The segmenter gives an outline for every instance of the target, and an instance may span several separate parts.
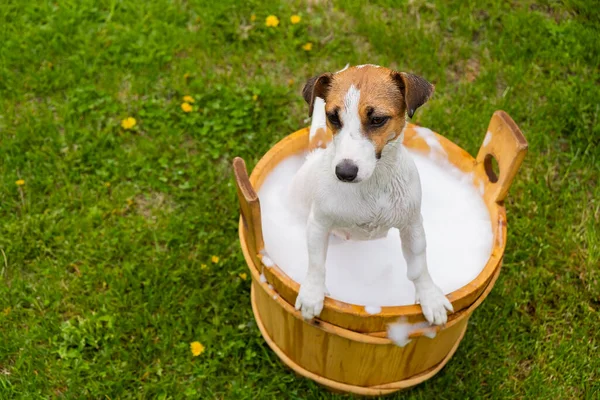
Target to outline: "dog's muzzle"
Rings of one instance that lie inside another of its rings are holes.
[[[336,166],[335,171],[337,177],[340,181],[347,182],[353,182],[356,178],[358,174],[359,167],[350,160],[344,159]]]

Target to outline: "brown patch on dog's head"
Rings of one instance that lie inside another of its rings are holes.
[[[332,135],[330,131],[324,128],[318,128],[309,143],[308,148],[309,152],[317,148],[326,148],[328,144],[332,139]]]
[[[434,91],[434,86],[422,77],[412,74],[401,72],[392,72],[392,77],[403,94],[409,117],[412,118],[414,112],[430,98]]]
[[[386,144],[398,138],[402,133],[406,124],[406,115],[412,117],[415,111],[429,99],[434,90],[434,86],[419,76],[372,65],[366,65],[355,67],[351,67],[333,74],[327,73],[309,79],[304,88],[303,95],[309,106],[309,115],[312,115],[315,97],[322,97],[326,103],[327,125],[330,132],[335,135],[343,129],[345,122],[343,116],[346,111],[347,95],[352,87],[361,92],[358,101],[358,116],[360,120],[360,126],[356,125],[362,135],[371,141],[375,149],[375,157],[379,159]]]
[[[375,146],[378,159],[384,147],[387,143],[396,139],[403,131],[406,121],[406,114],[412,117],[416,109],[425,103],[433,92],[434,86],[424,79],[416,75],[394,71],[381,67],[366,65],[361,67],[353,67],[337,73],[327,75],[326,84],[326,91],[321,89],[320,96],[326,101],[327,123],[333,134],[337,133],[341,129],[343,121],[339,120],[339,116],[344,108],[346,95],[352,86],[360,91],[359,111],[362,128],[362,132],[371,139]]]

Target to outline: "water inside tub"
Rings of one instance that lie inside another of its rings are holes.
[[[418,167],[422,186],[422,213],[427,241],[427,258],[429,270],[434,281],[447,294],[458,289],[473,280],[483,269],[491,253],[493,238],[490,216],[479,191],[473,184],[472,175],[463,173],[433,150],[429,155],[408,151]],[[381,306],[414,305],[415,295],[413,284],[406,278],[406,265],[402,252],[398,229],[391,229],[385,238],[368,241],[343,240],[333,236],[330,238],[326,265],[326,286],[330,297],[348,303],[367,306],[371,313],[379,312]],[[305,222],[298,219],[289,206],[288,194],[290,182],[305,160],[304,154],[289,157],[276,166],[267,177],[258,193],[261,202],[262,224],[266,255],[264,264],[269,267],[275,264],[296,282],[302,283],[306,273],[308,262]]]

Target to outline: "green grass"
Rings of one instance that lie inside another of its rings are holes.
[[[436,130],[475,155],[492,114],[497,108],[506,110],[522,129],[531,147],[507,201],[509,236],[502,274],[488,299],[471,318],[467,335],[453,359],[438,376],[397,398],[598,398],[600,394],[600,21],[596,2],[579,0],[506,2],[378,1],[364,5],[353,1],[307,7],[306,2],[161,0],[87,0],[27,1],[7,0],[0,5],[0,398],[275,398],[318,399],[343,398],[287,371],[264,343],[253,320],[249,300],[250,281],[238,277],[246,269],[237,238],[238,209],[230,168],[232,157],[243,156],[252,167],[265,151],[288,133],[306,125],[307,108],[299,94],[306,78],[340,68],[347,63],[376,63],[422,75],[437,85],[434,98],[414,116],[417,123]],[[194,112],[186,114],[180,108],[182,95],[195,97]],[[198,340],[207,347],[203,355],[192,357],[188,343]],[[119,121],[132,115],[138,122],[133,130],[122,130]],[[263,26],[269,13],[282,20],[277,29]],[[302,22],[292,26],[288,18],[300,13]],[[307,41],[315,44],[309,53],[301,49]]]

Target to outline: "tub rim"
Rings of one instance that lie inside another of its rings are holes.
[[[482,145],[476,158],[454,143],[433,131],[437,140],[447,154],[449,162],[464,172],[473,174],[473,185],[483,187],[483,199],[490,214],[493,233],[493,248],[484,269],[470,282],[447,295],[455,311],[449,315],[448,323],[452,322],[462,311],[474,303],[487,287],[495,273],[500,267],[506,246],[507,224],[504,199],[527,151],[527,142],[513,120],[504,111],[496,111],[492,117]],[[294,304],[300,285],[277,266],[265,267],[261,261],[261,251],[264,247],[260,216],[260,207],[257,193],[271,169],[285,158],[306,150],[308,143],[308,128],[303,128],[283,138],[261,157],[249,178],[243,160],[239,158],[234,159],[234,169],[242,213],[239,226],[239,236],[244,255],[249,267],[263,273],[279,294],[289,304]],[[384,337],[386,324],[404,318],[411,323],[425,320],[419,305],[383,306],[378,314],[369,314],[364,306],[347,303],[326,297],[319,320],[358,332],[371,333],[375,336]],[[421,152],[433,151],[421,136],[415,131],[416,125],[407,124],[404,143],[409,149]],[[496,176],[491,169],[491,158],[496,158],[500,171]]]

